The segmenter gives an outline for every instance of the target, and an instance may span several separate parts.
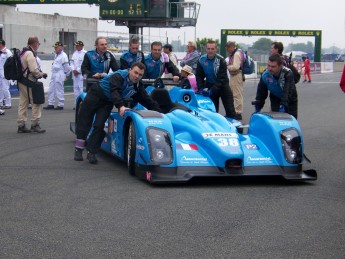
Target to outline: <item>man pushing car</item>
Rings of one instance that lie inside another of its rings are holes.
[[[125,106],[125,99],[131,98],[133,100],[131,106],[134,107],[138,102],[148,109],[159,111],[159,105],[149,96],[144,87],[141,79],[145,71],[145,65],[139,61],[131,65],[130,69],[122,70],[117,71],[100,80],[100,82],[92,85],[88,91],[88,92],[77,116],[75,153],[74,160],[79,161],[83,161],[83,150],[86,148],[88,152],[87,157],[88,161],[92,164],[96,164],[98,162],[96,155],[100,147],[105,136],[104,125],[111,112],[114,104],[122,118],[124,115],[126,110],[131,108]],[[89,137],[88,136],[92,127],[92,131]],[[86,138],[88,137],[87,144],[86,143]]]

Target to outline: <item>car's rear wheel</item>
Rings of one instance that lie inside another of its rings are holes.
[[[130,122],[127,139],[127,162],[128,170],[129,174],[134,175],[135,175],[135,164],[136,146],[136,136],[133,122]]]

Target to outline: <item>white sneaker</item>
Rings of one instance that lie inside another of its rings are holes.
[[[0,115],[4,115],[5,114],[5,110],[0,109]]]

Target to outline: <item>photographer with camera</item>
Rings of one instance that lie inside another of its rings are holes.
[[[18,117],[17,119],[18,127],[17,133],[28,133],[32,132],[37,133],[43,133],[47,130],[41,129],[40,125],[40,121],[42,113],[42,104],[32,104],[31,129],[28,129],[25,124],[27,120],[27,113],[30,97],[32,97],[32,88],[22,82],[18,82],[19,94]],[[28,46],[23,48],[20,55],[23,69],[23,77],[34,83],[41,78],[47,78],[47,74],[40,71],[36,58],[35,52],[39,49],[40,43],[37,36],[30,36],[28,39]]]

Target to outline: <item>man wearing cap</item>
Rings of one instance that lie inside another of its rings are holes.
[[[49,110],[53,109],[58,110],[63,110],[64,106],[64,82],[66,78],[71,72],[71,68],[69,65],[67,54],[63,50],[63,44],[60,42],[56,42],[53,47],[55,48],[55,52],[54,59],[52,66],[52,74],[49,87],[48,94],[48,105],[43,109]],[[54,109],[55,97],[58,101],[57,105]]]
[[[174,65],[178,68],[178,63],[176,55],[172,52],[173,46],[170,44],[165,44],[163,47],[163,52],[168,55],[169,58]],[[166,70],[168,69],[165,69],[165,72],[163,76],[166,78],[172,78],[173,75]]]
[[[118,65],[114,56],[111,52],[107,50],[108,46],[107,41],[105,37],[96,37],[95,43],[96,49],[92,50],[86,52],[81,68],[82,74],[87,76],[87,78],[101,79],[107,76],[110,70],[110,69],[114,72],[119,69]],[[89,87],[94,83],[87,84],[87,92]]]
[[[123,69],[121,70],[130,68],[132,64],[136,62],[140,62],[144,64],[144,56],[143,52],[139,50],[139,40],[137,37],[133,36],[130,40],[129,45],[129,49],[122,54],[120,58],[120,68]]]
[[[6,48],[6,44],[4,40],[0,40],[0,108],[7,109],[11,108],[11,97],[9,89],[10,84],[8,80],[4,77],[4,64],[6,61],[8,57],[12,56],[12,54],[10,50]],[[5,104],[3,107],[3,103],[5,99]]]
[[[74,44],[76,49],[72,56],[71,65],[70,63],[73,75],[72,73],[73,85],[75,101],[79,95],[83,92],[83,77],[81,69],[81,66],[86,52],[83,47],[84,47],[84,45],[82,41],[78,41]]]

